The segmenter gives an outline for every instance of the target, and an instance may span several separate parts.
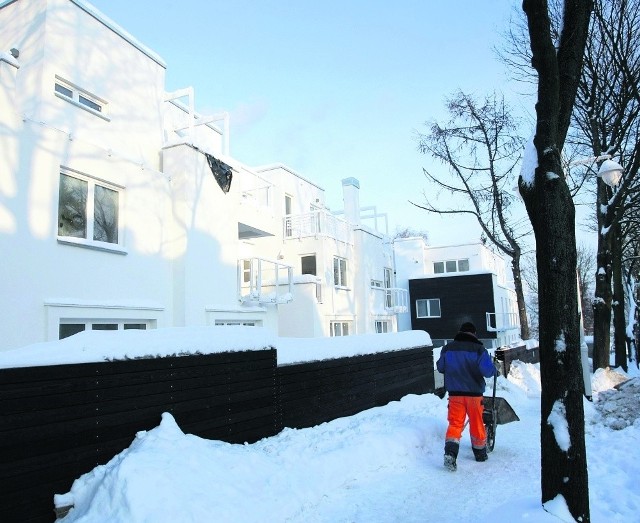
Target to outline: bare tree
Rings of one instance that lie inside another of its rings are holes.
[[[589,39],[585,52],[584,65],[577,95],[573,131],[569,139],[576,145],[598,157],[604,154],[616,156],[625,167],[625,174],[617,188],[613,189],[597,178],[596,202],[598,231],[598,245],[594,313],[594,369],[609,366],[610,331],[612,308],[614,315],[614,344],[616,348],[616,365],[627,366],[620,356],[625,353],[625,333],[622,307],[624,291],[621,266],[623,238],[621,224],[629,212],[640,165],[640,95],[638,85],[640,74],[640,0],[599,0],[595,4]]]
[[[562,495],[574,520],[586,523],[590,521],[586,451],[584,437],[583,382],[580,349],[579,320],[577,306],[575,207],[562,167],[561,155],[571,120],[588,32],[590,15],[593,7],[591,0],[566,0],[563,6],[561,31],[557,40],[553,38],[547,0],[523,0],[523,7],[527,20],[533,68],[537,74],[536,126],[532,145],[525,154],[519,186],[533,229],[536,241],[536,260],[540,306],[541,429],[541,484],[543,504]],[[567,431],[568,439],[559,438],[560,427]]]
[[[539,338],[539,326],[538,322],[539,318],[538,281],[535,257],[535,253],[529,253],[524,256],[521,264],[523,285],[525,289],[525,293],[529,323],[531,337],[535,339]]]
[[[443,126],[434,121],[427,125],[430,131],[426,134],[416,133],[420,152],[429,154],[435,159],[448,167],[449,175],[443,175],[424,169],[425,176],[439,191],[444,190],[456,196],[461,196],[465,203],[454,207],[449,207],[424,195],[424,203],[411,203],[429,212],[440,214],[471,214],[476,218],[486,238],[504,254],[510,258],[518,307],[522,339],[530,339],[530,334],[521,275],[520,263],[522,252],[520,241],[530,230],[527,224],[513,216],[512,209],[517,197],[513,190],[516,176],[513,171],[520,160],[523,142],[517,133],[517,123],[503,97],[494,94],[479,102],[470,95],[459,91],[446,102],[450,117],[449,123]]]
[[[588,245],[582,244],[577,246],[577,271],[579,282],[579,288],[583,323],[585,334],[591,334],[593,331],[593,312],[591,296],[592,296],[596,261],[595,253]]]
[[[397,227],[393,239],[404,238],[409,238],[420,237],[424,239],[428,244],[429,237],[427,232],[422,230],[418,230],[410,227],[401,228]]]
[[[635,341],[633,332],[637,313],[635,289],[640,259],[640,180],[636,179],[634,184],[630,186],[620,222],[616,226],[616,235],[614,239],[614,248],[612,277],[613,281],[613,299],[612,306],[614,317],[614,337],[615,365],[627,371],[629,361],[638,361],[632,347]]]
[[[595,181],[595,216],[598,243],[596,281],[592,305],[594,318],[594,368],[603,368],[610,364],[610,330],[612,315],[614,319],[614,343],[616,355],[623,354],[625,334],[622,320],[614,318],[621,315],[623,285],[620,264],[620,242],[624,243],[618,223],[630,207],[625,202],[634,179],[638,177],[638,162],[640,139],[638,134],[640,109],[638,96],[640,72],[640,0],[596,0],[584,57],[584,65],[575,104],[572,122],[564,153],[571,149],[577,156],[599,158],[605,155],[615,156],[625,168],[625,176],[616,191],[594,176],[598,166],[578,174],[574,181],[574,197],[585,180]],[[522,20],[517,17],[506,35],[505,48],[498,50],[498,55],[509,67],[513,77],[524,82],[532,82],[533,76],[529,66],[532,52],[524,45],[526,41]],[[550,30],[553,40],[557,39],[562,23],[562,0],[549,0]],[[621,365],[622,361],[618,355],[615,365]]]
[[[629,362],[635,362],[636,368],[640,368],[640,360],[638,352],[640,345],[640,316],[639,312],[640,308],[640,212],[636,213],[637,218],[631,228],[630,234],[627,237],[627,242],[625,251],[627,255],[623,263],[627,320],[626,331],[628,355]]]

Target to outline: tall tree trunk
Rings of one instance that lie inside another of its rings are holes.
[[[542,502],[552,501],[560,494],[564,497],[571,512],[578,521],[589,522],[588,479],[584,438],[584,421],[583,400],[584,386],[580,353],[579,316],[577,306],[575,219],[573,202],[565,183],[557,180],[549,183],[536,183],[535,194],[526,199],[527,211],[532,220],[536,241],[536,258],[539,281],[539,301],[541,380],[543,384],[541,395],[541,438]],[[557,420],[566,419],[569,432],[570,445],[567,449],[556,435]],[[540,164],[538,172],[560,172],[559,158],[547,165]]]
[[[596,280],[593,306],[594,326],[593,367],[594,371],[599,368],[605,368],[610,366],[610,331],[612,311],[612,249],[613,233],[611,229],[610,214],[607,210],[606,203],[608,202],[607,187],[603,180],[597,179],[597,202],[598,236]]]
[[[521,333],[520,335],[522,340],[526,340],[530,339],[530,332],[527,313],[521,274],[520,260],[521,256],[519,246],[512,257],[512,270],[514,282],[514,288],[516,293],[518,312],[521,329]]]
[[[624,273],[626,302],[627,308],[627,327],[625,331],[626,336],[628,364],[638,363],[635,347],[636,343],[637,323],[637,315],[638,311],[635,294],[637,285],[635,281],[631,270],[626,270]]]
[[[546,0],[523,0],[523,8],[527,17],[532,53],[532,64],[538,74],[538,93],[536,107],[536,127],[534,139],[537,161],[534,173],[525,172],[526,178],[520,177],[519,185],[535,235],[539,293],[541,393],[541,487],[543,504],[562,495],[573,518],[583,523],[590,523],[588,480],[584,425],[583,394],[584,388],[581,358],[576,269],[577,261],[575,234],[575,208],[561,165],[561,154],[573,109],[588,31],[589,18],[594,4],[589,0],[565,0],[562,32],[558,43],[551,36],[548,4]],[[524,165],[534,165],[529,157]],[[560,436],[568,431],[568,439]]]
[[[613,226],[612,255],[612,273],[613,291],[612,302],[614,333],[615,361],[615,367],[621,367],[625,372],[628,371],[626,349],[626,326],[623,273],[622,266],[622,249],[619,224],[616,220],[616,224]]]

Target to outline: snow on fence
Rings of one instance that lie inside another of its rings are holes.
[[[276,434],[285,427],[304,428],[403,398],[405,394],[433,392],[433,363],[431,347],[424,346],[278,366],[277,349],[267,349],[101,362],[0,369],[0,454],[2,488],[0,495],[3,522],[50,522],[54,520],[53,494],[68,492],[74,479],[109,460],[130,445],[137,432],[157,427],[163,412],[171,412],[183,431],[205,438],[237,443],[252,442]]]

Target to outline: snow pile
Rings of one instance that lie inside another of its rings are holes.
[[[599,422],[614,430],[620,430],[635,424],[640,416],[640,378],[636,377],[625,381],[620,381],[625,376],[609,369],[605,370],[599,369],[596,374],[607,374],[607,378],[616,377],[608,381],[615,386],[614,388],[602,390],[594,399],[594,404],[595,408],[600,414]]]
[[[333,523],[337,522],[406,523],[430,521],[441,523],[551,523],[571,520],[562,497],[546,504],[547,512],[540,506],[540,388],[539,365],[514,362],[508,379],[498,377],[497,394],[507,399],[522,421],[498,426],[495,449],[486,463],[476,463],[473,457],[467,432],[463,436],[456,474],[444,470],[442,462],[447,402],[431,394],[407,396],[399,401],[304,430],[286,429],[279,434],[250,445],[234,445],[183,434],[170,415],[164,414],[159,427],[137,434],[131,446],[110,461],[77,479],[69,493],[56,497],[57,506],[75,504],[63,523],[140,522],[246,522]],[[640,498],[635,482],[640,475],[639,423],[616,431],[596,421],[602,414],[585,399],[588,427],[586,439],[591,487],[591,522],[596,523],[626,523],[639,520]],[[596,373],[593,386],[597,405],[611,407],[618,400],[608,393],[612,383],[627,376],[610,370],[605,377]],[[629,385],[615,392],[630,397],[638,393]]]

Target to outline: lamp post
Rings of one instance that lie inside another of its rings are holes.
[[[613,198],[606,202],[599,203],[614,207],[607,210],[610,232],[610,256],[609,261],[612,268],[611,281],[612,287],[612,302],[614,330],[615,364],[627,370],[625,348],[625,343],[624,296],[622,261],[622,246],[620,237],[619,211],[616,207],[619,203],[619,198]],[[600,165],[597,175],[615,194],[624,174],[624,169],[620,164],[611,159],[607,159]]]
[[[620,164],[611,159],[611,155],[608,154],[576,161],[571,164],[591,164],[602,161],[599,167],[597,174],[604,184],[614,190],[620,182],[624,171]],[[585,394],[588,398],[591,394],[590,385],[590,377],[588,361],[588,356],[584,339],[584,328],[581,315],[581,355],[583,363],[583,369],[585,381]],[[613,228],[610,232],[610,244],[614,251],[619,247],[618,240],[616,236],[616,221],[613,214],[606,212],[607,217],[603,216],[605,223],[601,223],[600,214],[598,218],[599,226],[605,226],[608,230],[610,223],[606,223],[612,220]],[[602,263],[602,256],[610,256],[609,249],[603,249],[601,242],[603,238],[599,233],[598,238],[598,263],[601,268],[611,263],[610,259],[607,263]],[[606,279],[596,283],[596,294],[602,297],[607,295],[611,296],[611,279],[608,283],[609,291],[601,286],[606,282]],[[602,212],[600,204],[607,204],[610,198],[598,191],[599,209],[598,213]],[[596,367],[596,359],[598,363],[597,367],[601,365],[602,357],[597,358],[594,352],[594,371]],[[607,323],[610,325],[611,317],[609,312]],[[599,277],[604,279],[606,277],[598,271]],[[609,341],[606,337],[605,345],[609,345]],[[606,351],[607,355],[609,350],[607,346]],[[600,287],[600,293],[597,291]],[[597,354],[601,354],[600,350]]]
[[[597,176],[602,179],[605,184],[614,189],[619,184],[624,171],[623,167],[618,163],[610,159],[606,159],[601,165],[598,170]]]

